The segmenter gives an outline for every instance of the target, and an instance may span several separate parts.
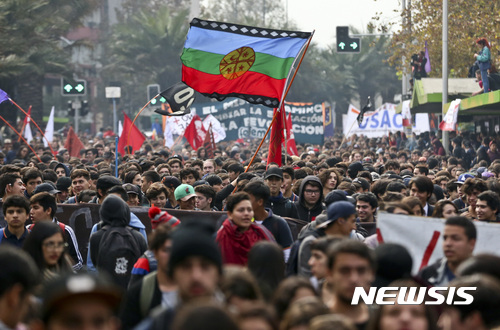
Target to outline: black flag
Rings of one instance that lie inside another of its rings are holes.
[[[367,112],[371,111],[372,105],[370,96],[368,96],[367,103],[361,110],[357,117],[358,126],[360,126],[362,123],[364,118],[364,114]]]
[[[172,112],[160,109],[156,109],[155,112],[161,115],[168,116],[181,116],[190,113],[189,106],[194,102],[195,98],[195,90],[183,83],[182,81],[171,86],[167,89],[159,94],[165,98],[167,102],[170,106]]]

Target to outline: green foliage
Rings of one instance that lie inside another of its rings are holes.
[[[486,37],[492,45],[492,53],[494,60],[498,61],[498,56],[495,57],[499,49],[500,37],[500,3],[496,0],[467,1],[463,0],[449,1],[448,0],[448,67],[455,77],[466,77],[469,68],[475,61],[473,56],[478,50],[474,41],[481,37]],[[409,64],[411,55],[424,49],[427,40],[432,66],[431,77],[442,77],[442,1],[424,0],[413,0],[409,9],[401,15],[407,23],[394,34],[389,52],[389,63],[401,71],[403,66],[410,68]],[[380,31],[385,31],[398,23],[377,26]],[[403,55],[407,60],[405,64],[401,60]]]

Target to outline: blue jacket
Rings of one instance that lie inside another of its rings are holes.
[[[480,54],[476,57],[477,63],[478,61],[479,68],[482,72],[483,71],[490,69],[491,62],[490,61],[491,57],[491,53],[489,48],[485,46],[479,53]]]

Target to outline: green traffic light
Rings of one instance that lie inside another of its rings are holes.
[[[358,46],[356,42],[354,42],[350,44],[351,48],[355,50]]]
[[[155,105],[157,103],[157,99],[155,98],[151,100],[150,104]]]
[[[68,84],[67,84],[62,88],[68,93],[70,93],[73,88],[72,85]]]
[[[344,42],[340,42],[339,45],[339,47],[343,50],[345,47],[345,43]]]
[[[162,103],[165,103],[166,101],[166,99],[162,96],[160,99],[161,104]]]
[[[75,86],[75,89],[80,93],[84,90],[84,86],[83,85],[79,83],[79,84]]]

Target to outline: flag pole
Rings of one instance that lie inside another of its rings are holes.
[[[25,120],[24,122],[23,120],[23,125],[20,131],[21,135],[23,133],[26,126]],[[28,112],[29,113],[31,113],[31,110],[32,106],[30,105]],[[18,142],[22,141],[21,140],[19,137]],[[26,117],[28,117],[27,115]]]
[[[127,141],[126,146],[129,146],[129,139],[132,128],[134,125],[136,121],[139,116],[146,108],[151,102],[154,99],[160,95],[161,94],[157,94],[157,95],[148,101],[141,109],[135,117],[130,126],[127,135]],[[128,148],[125,148],[127,152],[128,154]]]
[[[286,111],[287,110],[283,109],[283,120],[285,131],[285,151],[284,164],[281,165],[283,166],[287,165],[287,156],[288,152],[287,147],[288,138],[287,129],[286,130],[287,124]],[[288,131],[292,130],[291,129],[291,127],[290,127]]]
[[[252,164],[258,153],[268,134],[273,124],[276,119],[279,112],[289,91],[299,69],[304,58],[313,36],[315,31],[313,31],[310,36],[308,42],[304,45],[304,50],[301,57],[296,69],[288,85],[284,91],[283,96],[278,107],[278,111],[276,111],[270,124],[266,132],[254,154],[249,163],[245,171],[246,174]],[[293,68],[293,63],[292,66]]]
[[[353,127],[357,120],[355,119],[353,122],[353,123],[350,128],[346,135],[344,136],[342,141],[338,149],[336,150],[340,150],[342,147],[342,146],[346,139]]]
[[[22,139],[31,150],[37,158],[41,164],[42,162],[42,161],[35,151],[22,135],[6,120],[1,116],[0,115],[0,119],[4,121],[19,137],[20,138]]]
[[[57,160],[56,156],[55,156],[56,154],[53,149],[51,145],[51,143],[46,137],[44,133],[40,127],[38,125],[34,119],[30,116],[30,120],[38,129],[47,142],[48,145],[52,153],[55,160]],[[28,113],[23,109],[14,101],[10,98],[9,99],[10,103],[11,102],[27,116],[28,116]]]

